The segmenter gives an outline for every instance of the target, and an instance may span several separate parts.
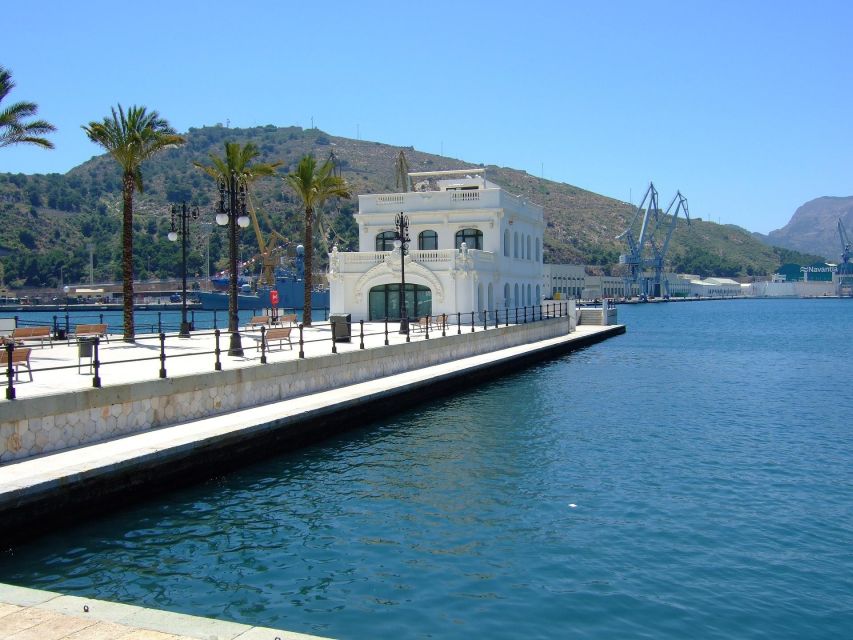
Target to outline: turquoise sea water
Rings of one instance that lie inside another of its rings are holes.
[[[34,541],[0,555],[0,581],[339,638],[850,638],[853,634],[853,449],[851,300],[753,300],[619,307],[628,334],[450,397],[443,397],[306,450],[279,457]]]

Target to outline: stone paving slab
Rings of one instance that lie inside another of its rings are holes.
[[[25,588],[0,583],[0,638],[11,640],[272,640],[324,640],[317,636],[200,617],[75,596],[66,596],[51,592]]]

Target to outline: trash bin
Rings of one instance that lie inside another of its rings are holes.
[[[350,342],[351,338],[351,314],[331,314],[329,317],[333,332],[333,340],[336,342]]]
[[[78,340],[78,358],[93,358],[93,349],[96,339],[95,337],[80,337]]]
[[[83,359],[87,359],[89,361],[85,363],[89,368],[89,373],[92,373],[93,363],[93,354],[96,337],[80,337],[77,339],[78,347],[78,375],[83,365]]]

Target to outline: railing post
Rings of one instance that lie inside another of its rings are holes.
[[[6,400],[13,400],[16,398],[16,394],[14,386],[14,366],[13,362],[14,344],[15,343],[11,342],[5,345],[5,347],[7,354],[7,373],[8,385],[6,391]]]
[[[100,313],[99,316],[99,323],[102,324],[103,324],[103,313]]]
[[[384,345],[387,346],[389,345],[388,332],[388,319],[386,314],[384,321],[384,330],[385,334]]]
[[[457,312],[457,335],[461,335],[461,312]]]
[[[484,314],[483,327],[484,331],[488,329],[488,309],[486,309],[485,311],[484,309]]]
[[[412,333],[411,328],[411,322],[407,322],[407,326],[406,337],[405,341],[408,343],[412,340],[410,338]],[[408,316],[408,310],[407,313],[407,320],[410,320]]]
[[[215,371],[222,371],[222,366],[220,358],[221,351],[220,346],[220,330],[217,328],[214,329],[215,341]],[[214,319],[215,317],[215,310],[214,312]]]
[[[94,374],[92,384],[94,388],[101,388],[101,379],[99,373],[100,362],[99,359],[99,350],[100,338],[96,336],[94,342],[94,355],[93,360]]]
[[[69,318],[69,314],[66,308],[65,315],[65,325],[66,335],[69,333],[70,329]]]
[[[299,353],[298,357],[301,359],[305,357],[304,354],[304,347],[303,328],[303,324],[301,322],[298,326],[299,330]]]
[[[427,321],[425,327],[425,340],[429,340],[429,327],[431,320],[430,316],[427,316],[426,319]]]
[[[473,333],[475,330],[475,313],[473,310],[471,313],[471,332]]]
[[[162,333],[163,332],[162,327],[162,312],[158,310],[157,314],[158,320],[158,333]],[[166,376],[161,376],[164,377]]]
[[[166,373],[165,362],[166,358],[165,351],[165,334],[162,332],[159,333],[160,345],[160,359],[161,365],[159,373],[159,377],[162,379],[166,378]]]
[[[260,341],[261,355],[260,362],[265,365],[267,361],[266,354],[266,340],[265,336],[266,332],[266,327],[262,325],[261,328],[261,343]]]
[[[518,307],[516,306],[514,311],[515,315],[515,320],[514,324],[518,325]]]
[[[365,321],[361,320],[359,321],[360,325],[360,349],[364,349],[365,348],[364,343],[364,322]]]
[[[58,335],[59,326],[58,325],[58,319],[56,315],[54,315],[53,318],[53,330],[54,336]],[[15,326],[17,326],[17,315],[15,318]]]
[[[446,332],[447,318],[448,320],[447,314],[443,313],[441,316],[442,328],[442,337],[446,337]]]
[[[215,330],[219,330],[218,329],[217,310],[215,308],[213,311],[213,327]]]
[[[335,337],[335,321],[331,321],[330,325],[331,327],[332,350],[331,351],[333,354],[337,353]]]

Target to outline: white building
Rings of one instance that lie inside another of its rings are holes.
[[[354,216],[359,228],[359,252],[343,252],[333,249],[329,262],[330,312],[351,314],[354,321],[398,318],[402,265],[405,272],[407,314],[411,317],[462,313],[537,305],[541,300],[544,219],[542,207],[507,192],[485,179],[482,167],[467,170],[409,173],[414,192],[359,196],[359,212]],[[401,213],[408,217],[410,242],[405,264],[401,265],[400,249],[395,249],[395,217]]]

